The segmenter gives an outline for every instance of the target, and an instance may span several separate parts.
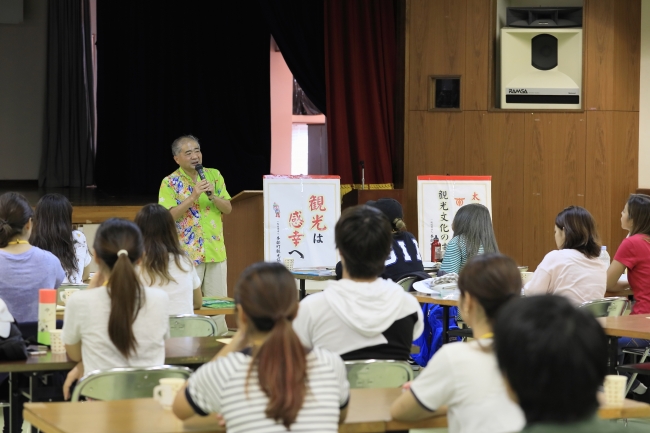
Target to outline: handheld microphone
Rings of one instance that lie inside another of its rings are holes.
[[[205,180],[206,178],[203,167],[201,164],[198,164],[194,167],[197,172],[199,177],[201,180]],[[212,195],[212,192],[210,191],[206,191],[206,193],[208,197]]]

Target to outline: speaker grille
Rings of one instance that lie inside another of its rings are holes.
[[[525,104],[535,103],[538,104],[580,104],[580,95],[506,95],[506,103]]]
[[[541,34],[532,38],[531,45],[531,60],[532,66],[539,70],[549,70],[558,66],[558,40],[556,37],[549,34]]]

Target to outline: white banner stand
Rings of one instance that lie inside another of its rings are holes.
[[[431,256],[431,250],[430,246],[437,235],[444,252],[448,243],[453,236],[452,223],[457,210],[464,205],[471,203],[479,203],[487,207],[491,215],[491,176],[454,176],[426,175],[417,177],[418,219],[418,239],[423,261],[435,261]]]
[[[340,183],[340,176],[315,176],[266,175],[263,180],[265,261],[273,261],[281,263],[287,258],[294,259],[294,269],[300,269],[318,267],[334,267],[339,260],[335,246],[334,229],[341,212]]]

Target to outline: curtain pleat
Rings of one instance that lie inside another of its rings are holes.
[[[48,2],[48,28],[45,139],[43,146],[39,176],[39,187],[84,187],[94,183],[94,112],[89,5],[88,0],[59,0]]]
[[[392,162],[395,144],[395,126],[394,122],[396,70],[395,0],[325,0],[325,29],[326,93],[329,159],[329,173],[340,175],[342,184],[361,184],[361,161],[365,162],[365,184],[393,184]]]

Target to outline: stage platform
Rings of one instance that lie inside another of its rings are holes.
[[[43,195],[50,193],[58,193],[67,197],[73,205],[73,224],[97,224],[113,217],[124,218],[132,220],[143,205],[157,202],[157,192],[150,195],[135,195],[128,192],[121,193],[107,192],[99,188],[39,188],[37,181],[0,181],[0,194],[11,191],[23,194],[33,207]]]

